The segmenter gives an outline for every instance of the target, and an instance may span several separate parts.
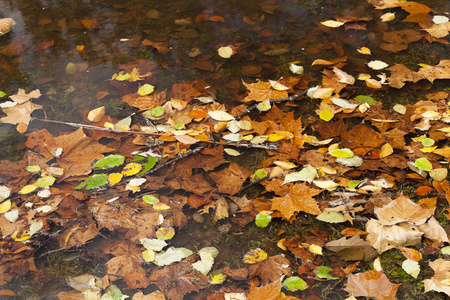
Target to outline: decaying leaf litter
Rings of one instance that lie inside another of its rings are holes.
[[[186,294],[199,299],[320,299],[324,284],[346,291],[349,297],[373,297],[377,299],[396,299],[401,284],[390,281],[392,270],[378,258],[395,249],[402,254],[401,269],[424,286],[424,292],[440,292],[449,295],[448,238],[446,225],[450,216],[443,210],[450,202],[450,186],[447,180],[449,117],[449,90],[441,88],[410,104],[399,104],[385,109],[376,95],[387,89],[407,89],[423,82],[448,82],[450,75],[449,60],[442,60],[433,65],[422,65],[415,71],[401,64],[391,65],[371,56],[365,67],[357,70],[345,69],[348,60],[342,47],[334,43],[335,59],[317,59],[311,64],[322,71],[322,80],[316,80],[306,73],[299,62],[289,64],[292,77],[242,83],[249,92],[239,95],[240,105],[232,107],[219,103],[208,83],[200,79],[176,84],[166,91],[154,86],[152,71],[155,65],[145,59],[123,66],[121,71],[111,76],[111,84],[119,88],[123,101],[135,109],[128,117],[119,120],[108,116],[103,108],[87,111],[85,124],[69,123],[79,130],[54,136],[44,129],[27,133],[33,110],[46,109],[39,104],[40,90],[19,91],[5,102],[0,122],[17,125],[17,130],[27,136],[27,151],[22,161],[2,161],[2,196],[0,224],[2,236],[1,281],[4,286],[17,275],[38,274],[34,253],[47,238],[57,240],[60,250],[87,245],[96,238],[101,241],[98,249],[91,249],[90,256],[105,259],[105,265],[94,273],[68,278],[69,289],[58,294],[59,299],[87,298],[96,299],[124,298],[125,289],[133,289],[133,299],[157,298],[182,299]],[[175,238],[191,222],[201,222],[206,217],[211,218],[222,234],[239,234],[252,222],[263,228],[276,220],[294,224],[304,216],[345,228],[337,235],[317,226],[299,236],[276,232],[278,249],[249,249],[234,266],[220,259],[221,250],[209,240],[198,246]],[[395,20],[392,11],[408,14],[403,22],[418,23],[416,28],[384,32],[380,49],[394,53],[404,50],[412,43],[421,42],[448,44],[448,13],[435,11],[417,2],[370,1],[383,23]],[[364,30],[374,19],[355,16],[317,22],[318,27],[329,34],[341,37],[349,30]],[[247,155],[246,148],[261,148],[269,155],[255,171],[232,160]],[[217,55],[230,64],[243,45],[218,46]],[[308,98],[317,103],[316,111],[310,115],[295,115],[296,106]],[[197,22],[224,22],[221,16],[205,14],[197,16]],[[171,51],[164,44],[143,40],[143,45],[154,47],[162,53]],[[247,188],[256,185],[265,188],[250,199],[245,194]],[[281,45],[263,50],[274,56],[290,49]],[[367,44],[357,46],[361,57],[372,54]],[[81,21],[87,29],[100,26],[94,19]],[[399,192],[406,185],[415,191],[409,195]],[[16,293],[6,288],[1,292],[7,296]],[[109,231],[117,234],[111,238],[105,236]],[[198,63],[208,67],[208,59]],[[275,3],[260,6],[272,8]]]

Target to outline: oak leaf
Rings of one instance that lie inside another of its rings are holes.
[[[286,220],[290,220],[293,215],[297,212],[301,211],[315,215],[319,215],[321,211],[317,203],[317,202],[312,198],[323,191],[319,189],[311,188],[305,182],[300,184],[293,184],[291,185],[288,193],[283,197],[274,197],[272,200],[272,205],[271,209],[280,211]]]
[[[395,296],[400,285],[401,284],[392,284],[384,273],[374,270],[365,272],[354,275],[353,274],[349,274],[347,286],[343,289],[350,294],[356,297],[372,297],[376,299],[391,300],[397,299]]]
[[[0,123],[18,124],[21,123],[28,125],[31,120],[31,113],[35,110],[43,108],[41,105],[35,104],[29,101],[27,102],[3,109],[3,112],[7,114],[7,116],[0,119]]]

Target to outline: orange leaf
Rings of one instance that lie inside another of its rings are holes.
[[[196,22],[206,21],[217,22],[223,22],[225,21],[223,17],[210,15],[208,14],[201,14],[196,17]]]
[[[206,111],[198,110],[194,110],[190,112],[189,111],[188,116],[194,119],[199,119],[203,118],[208,117],[208,113]]]
[[[424,196],[433,191],[433,188],[432,188],[428,186],[420,186],[416,191],[416,195],[423,196]]]
[[[402,253],[406,258],[416,261],[420,261],[422,258],[422,257],[421,253],[414,249],[403,247],[400,248],[400,249]]]
[[[249,18],[250,17],[244,16],[243,19],[243,21],[247,24],[251,25],[255,25],[257,23]]]
[[[369,233],[364,231],[363,231],[356,228],[347,228],[342,231],[341,232],[342,235],[348,237],[354,236],[357,235],[365,235]]]
[[[27,124],[26,124],[22,122],[20,122],[17,126],[17,128],[16,128],[19,133],[25,133],[27,129]]]
[[[95,94],[97,95],[95,95],[97,100],[99,100],[103,98],[108,95],[109,95],[109,93],[105,91],[100,91]]]
[[[268,37],[273,35],[275,33],[269,30],[265,29],[263,31],[262,29],[259,33],[261,36]]]
[[[77,48],[76,49],[80,52],[82,52],[84,49],[84,45],[79,45],[75,47]]]
[[[55,42],[54,40],[47,40],[42,42],[41,42],[38,47],[39,52],[40,51],[48,48],[52,46]]]

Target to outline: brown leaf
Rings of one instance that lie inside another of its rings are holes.
[[[21,123],[28,125],[31,120],[31,116],[30,116],[33,111],[37,109],[41,109],[42,107],[41,105],[37,105],[29,101],[22,104],[19,104],[12,107],[5,108],[4,107],[3,112],[7,114],[7,116],[0,119],[0,123],[18,124]]]
[[[151,274],[149,278],[164,294],[168,299],[179,300],[183,300],[184,296],[188,293],[202,289],[209,285],[208,278],[192,267],[194,260],[193,256],[192,256],[182,261],[160,269],[155,269]]]
[[[383,41],[380,46],[383,50],[393,52],[398,52],[407,49],[410,42],[411,43],[419,40],[423,37],[421,33],[411,29],[406,29],[406,30],[387,32],[383,32]]]
[[[392,284],[384,273],[379,272],[375,270],[365,272],[354,275],[353,274],[349,274],[347,286],[343,289],[350,294],[356,297],[362,296],[363,297],[373,297],[377,299],[392,300],[398,299],[395,296],[400,285],[401,284]]]
[[[443,258],[439,258],[429,263],[430,267],[434,270],[434,276],[430,279],[426,279],[423,281],[425,289],[425,292],[432,291],[442,292],[446,294],[450,297],[450,287],[447,282],[450,277],[450,261],[442,259]]]
[[[247,97],[242,100],[245,102],[255,101],[260,102],[271,99],[275,99],[286,98],[288,95],[287,91],[281,91],[275,90],[269,82],[257,81],[256,83],[252,83],[248,84],[244,82],[243,83],[249,91],[249,93]]]
[[[250,290],[246,295],[249,300],[260,300],[264,299],[277,300],[281,300],[282,298],[280,293],[281,291],[281,283],[283,278],[282,277],[277,280],[269,284],[258,287],[252,281],[252,284],[250,288]]]
[[[109,260],[106,264],[108,274],[112,280],[122,279],[123,277],[127,276],[127,274],[136,272],[141,274],[145,274],[145,270],[140,266],[144,261],[134,255],[123,255],[121,256],[117,256]]]
[[[283,197],[274,197],[272,200],[272,209],[280,211],[286,220],[290,220],[294,213],[302,211],[315,215],[319,215],[321,211],[316,201],[312,198],[322,192],[322,190],[308,187],[307,183],[303,183],[299,184],[293,184],[291,185],[288,193]]]
[[[365,124],[361,124],[354,127],[348,132],[342,135],[342,147],[350,148],[353,149],[358,147],[367,148],[375,148],[380,146],[384,144],[385,142],[384,138],[380,134],[369,128]]]
[[[412,2],[402,3],[398,3],[398,6],[402,7],[403,9],[409,13],[411,14],[401,22],[413,22],[420,23],[424,22],[427,18],[431,19],[431,16],[428,14],[434,10],[431,9],[427,6],[426,5],[410,1]]]
[[[146,288],[151,282],[148,277],[144,276],[146,275],[141,273],[135,272],[131,272],[127,274],[126,273],[124,281],[129,289],[133,289]]]
[[[278,279],[284,275],[286,276],[290,276],[292,271],[291,272],[290,262],[285,256],[281,255],[275,255],[277,256],[272,256],[263,261],[256,264],[252,265],[248,268],[249,278],[254,278],[252,277],[258,276],[262,281],[263,285],[273,282],[277,281]]]
[[[231,162],[228,168],[222,170],[217,172],[213,172],[209,174],[216,184],[217,184],[219,192],[228,194],[233,195],[238,193],[246,179],[253,173],[246,168],[241,166],[237,163]]]

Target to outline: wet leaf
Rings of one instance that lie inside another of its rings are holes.
[[[84,182],[85,189],[87,190],[91,190],[108,184],[107,178],[107,174],[95,174],[91,176]]]
[[[331,120],[334,116],[334,115],[331,111],[327,109],[323,109],[320,113],[319,118],[327,122]]]
[[[92,122],[98,122],[102,119],[105,114],[105,108],[106,107],[102,106],[100,107],[99,107],[90,111],[87,116],[87,119]]]
[[[408,259],[415,261],[419,261],[422,259],[422,255],[417,250],[410,248],[401,247],[400,249],[403,255]]]
[[[259,227],[263,228],[268,226],[268,225],[271,221],[272,218],[270,214],[273,212],[267,211],[263,211],[259,213],[258,213],[255,218],[255,224]]]
[[[380,70],[385,68],[389,66],[389,65],[382,61],[378,60],[375,60],[370,62],[369,61],[368,65],[371,69],[376,70]]]
[[[34,183],[35,186],[40,187],[47,187],[53,185],[56,179],[52,176],[44,176],[40,178]]]
[[[123,176],[121,173],[109,173],[107,179],[108,183],[112,186],[118,183],[122,180]]]
[[[258,248],[251,250],[245,254],[242,261],[245,263],[249,264],[253,264],[266,260],[268,256],[266,252],[263,250],[259,248]]]
[[[344,25],[344,22],[337,21],[333,20],[326,20],[328,21],[319,22],[323,25],[327,27],[329,27],[336,28],[341,26]]]
[[[145,195],[142,197],[144,202],[148,204],[152,205],[160,201],[159,200],[159,199],[152,195]]]
[[[209,280],[210,284],[221,284],[227,279],[227,275],[220,273],[216,273],[218,274],[212,274],[209,276]]]
[[[121,173],[125,176],[132,176],[137,174],[142,170],[142,166],[141,164],[135,163],[132,162],[132,163],[127,164],[123,169]]]
[[[0,213],[4,213],[10,210],[11,208],[11,201],[9,200],[7,200],[3,202],[0,205]]]
[[[215,111],[209,111],[208,113],[210,117],[218,121],[229,121],[234,120],[234,117],[228,113],[224,111],[217,110]]]
[[[298,290],[304,290],[308,288],[308,285],[304,280],[297,276],[293,276],[288,278],[287,278],[283,281],[283,285],[287,287],[290,291],[294,292]]]
[[[161,228],[157,230],[155,234],[158,239],[163,240],[168,240],[172,238],[175,234],[175,229],[172,227],[161,227]]]
[[[140,96],[145,96],[150,94],[154,91],[155,87],[149,84],[145,84],[141,86],[140,86],[137,92]]]
[[[314,272],[318,278],[329,279],[336,280],[334,279],[339,279],[339,277],[334,276],[328,273],[333,270],[332,269],[328,267],[324,266],[318,266],[314,271]]]
[[[360,103],[366,103],[370,105],[376,105],[377,103],[378,102],[371,97],[370,96],[358,95],[354,100]]]
[[[350,158],[354,156],[354,154],[352,150],[347,148],[344,148],[342,149],[333,150],[332,152],[329,153],[333,156],[339,158]]]
[[[373,270],[362,273],[359,273],[355,275],[349,274],[347,286],[344,290],[350,294],[356,297],[373,297],[376,299],[397,299],[395,296],[400,285],[401,284],[392,284],[384,273]]]
[[[27,172],[28,171],[32,173],[36,173],[40,171],[41,170],[40,166],[35,165],[33,166],[27,166],[26,170],[27,168]]]
[[[164,266],[169,265],[175,262],[178,262],[194,253],[190,250],[185,248],[179,248],[171,247],[166,251],[164,251],[160,253],[155,254],[155,258],[154,263],[159,266]]]

